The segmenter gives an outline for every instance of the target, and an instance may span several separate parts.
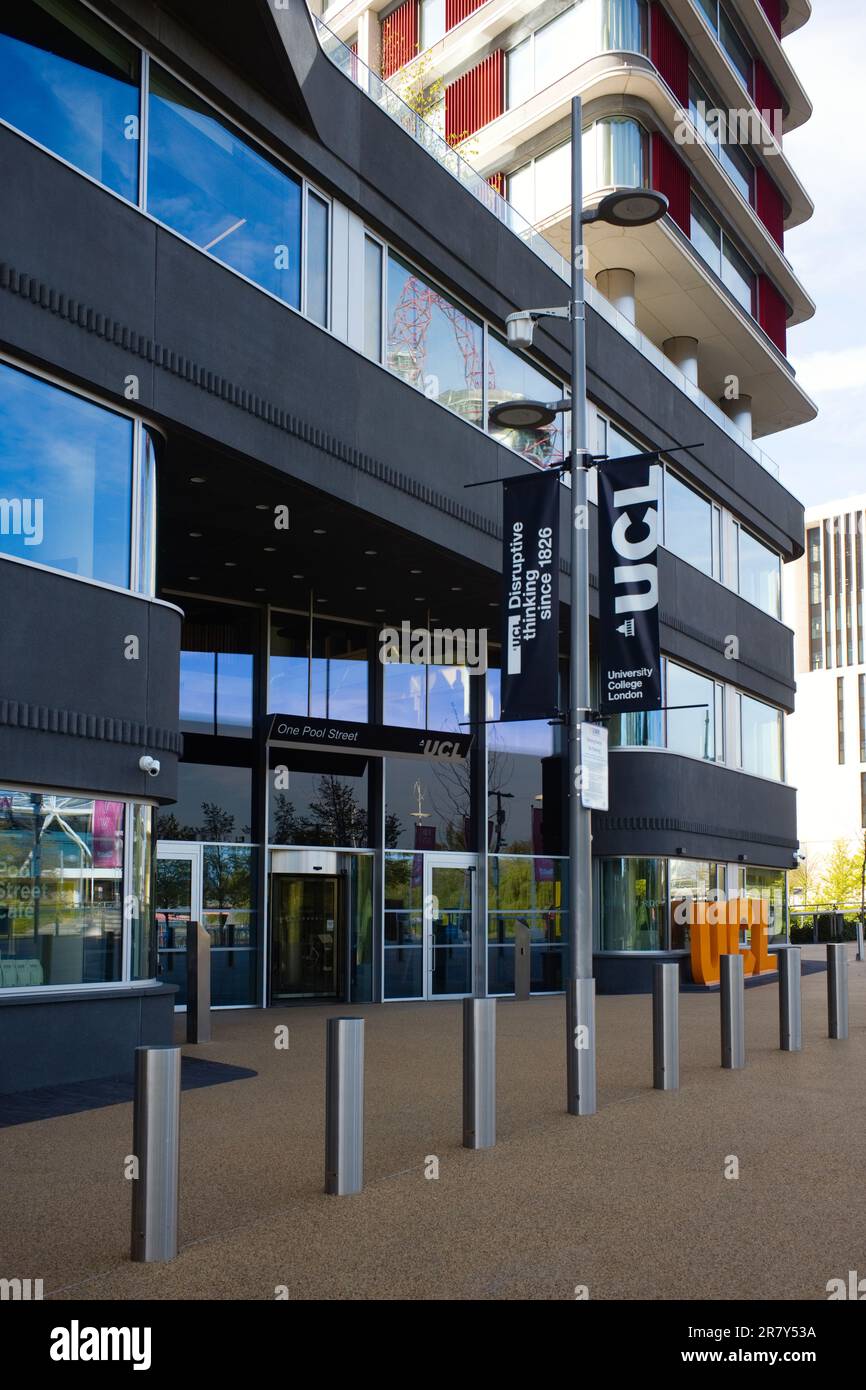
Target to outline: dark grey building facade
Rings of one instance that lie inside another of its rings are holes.
[[[515,941],[529,933],[533,990],[556,992],[562,979],[566,781],[560,727],[498,722],[501,488],[467,486],[557,462],[564,446],[556,427],[529,436],[488,426],[493,399],[561,396],[570,370],[565,333],[552,326],[523,357],[505,343],[504,318],[516,308],[563,303],[566,285],[495,194],[387,99],[296,0],[280,5],[21,0],[0,19],[0,533],[0,1091],[127,1071],[137,1041],[166,1041],[185,994],[185,922],[200,920],[211,930],[214,1005],[252,1008],[313,998],[363,1002],[514,993]],[[792,638],[779,609],[781,564],[803,553],[803,510],[706,398],[681,388],[639,340],[595,307],[588,310],[590,419],[599,453],[702,444],[661,462],[664,526],[660,592],[666,711],[611,720],[611,805],[594,823],[599,988],[644,988],[658,953],[689,959],[676,903],[718,890],[770,898],[776,931],[785,931],[785,876],[797,847],[794,789],[784,784],[784,717],[794,702]],[[444,652],[423,664],[383,650],[382,631],[407,622],[418,632],[485,631],[489,669],[476,674]],[[474,733],[465,762],[399,756],[381,729]],[[349,752],[318,735],[321,722],[381,731]],[[560,572],[563,675],[567,662],[567,559]],[[275,737],[275,714],[295,715],[301,734]]]

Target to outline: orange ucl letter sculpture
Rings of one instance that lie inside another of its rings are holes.
[[[768,921],[767,904],[763,899],[745,898],[734,898],[724,902],[694,901],[694,920],[690,926],[692,976],[694,983],[705,985],[720,982],[720,954],[742,954],[744,958],[744,974],[749,975],[778,970],[778,965],[768,950]],[[749,948],[739,951],[740,924],[747,924],[750,929]]]

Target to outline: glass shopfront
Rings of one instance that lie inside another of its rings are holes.
[[[0,988],[97,985],[154,976],[151,900],[152,814],[150,806],[32,790],[0,789]]]

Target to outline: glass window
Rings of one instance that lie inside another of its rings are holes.
[[[129,586],[133,442],[133,421],[10,366],[0,363],[0,552],[122,587]]]
[[[154,866],[153,807],[146,805],[131,806],[130,831],[132,837],[131,886],[132,920],[131,979],[155,978],[157,973],[155,920],[153,896],[153,872]]]
[[[157,834],[160,840],[204,841],[226,843],[246,843],[251,839],[251,800],[252,776],[250,768],[183,761],[178,765],[178,792],[176,804],[158,812]]]
[[[671,751],[711,760],[715,760],[715,704],[714,683],[711,679],[668,660],[666,666],[667,745]],[[679,706],[696,706],[693,708],[676,708]]]
[[[582,36],[587,32],[584,17],[589,14],[591,7],[586,0],[581,0],[535,32],[534,91],[541,91],[576,66],[587,55]]]
[[[752,84],[752,61],[750,53],[724,8],[720,6],[719,23],[719,36],[721,45],[734,68],[740,76],[746,89],[750,91]]]
[[[691,205],[691,228],[690,239],[696,250],[717,275],[721,275],[721,233],[718,225],[698,200],[692,196]]]
[[[384,998],[420,998],[424,991],[423,968],[423,854],[385,854],[384,882]]]
[[[498,334],[488,329],[488,405],[519,399],[554,402],[563,396],[562,385],[533,366],[528,360],[512,350]],[[563,418],[560,413],[551,425],[540,429],[509,429],[491,424],[488,431],[500,442],[513,449],[535,464],[544,467],[563,461]]]
[[[745,200],[751,203],[752,191],[752,165],[737,144],[722,143],[719,148],[719,157],[727,172]]]
[[[718,0],[698,0],[698,3],[715,31],[718,27]]]
[[[366,355],[379,363],[382,357],[382,279],[383,271],[382,262],[383,254],[382,245],[369,237],[365,237],[364,288],[364,351]]]
[[[567,865],[564,859],[492,855],[488,862],[488,987],[491,994],[513,993],[515,986],[515,945],[522,928],[528,932],[530,948],[530,987],[533,992],[549,992],[562,988],[562,966],[567,928],[565,920]]]
[[[270,754],[271,767],[277,769],[269,800],[269,842],[275,845],[304,845],[366,848],[369,841],[366,760],[340,754],[331,759],[331,765],[326,772],[308,767],[309,757],[287,748],[274,747]],[[296,771],[296,761],[306,765]]]
[[[646,48],[646,5],[643,0],[602,0],[602,35],[601,46],[603,50],[643,52]]]
[[[411,850],[463,850],[470,847],[470,818],[471,810],[469,762],[426,761],[393,757],[386,759],[386,842],[389,847]]]
[[[405,381],[475,425],[482,425],[482,326],[450,298],[426,282],[406,263],[389,252],[388,263],[388,317],[387,366]]]
[[[689,928],[695,919],[694,905],[720,901],[724,886],[724,867],[713,863],[672,858],[668,862],[669,895],[670,901],[670,932],[669,943],[671,949],[687,949],[690,944]]]
[[[532,62],[532,37],[531,35],[506,54],[506,102],[509,109],[521,104],[531,96],[533,91]]]
[[[269,711],[359,722],[366,722],[368,715],[368,630],[362,626],[329,622],[316,617],[312,625],[312,663],[308,660],[311,626],[309,617],[301,614],[273,613],[271,619],[269,677]]]
[[[723,282],[746,311],[753,314],[754,300],[755,276],[745,260],[725,236],[723,240],[723,251],[721,277]]]
[[[154,67],[151,71],[149,118],[147,205],[152,214],[204,250],[296,308],[300,305],[301,184],[243,141],[223,119],[185,87]]]
[[[138,195],[139,132],[139,53],[133,46],[82,5],[61,0],[17,0],[4,6],[0,21],[0,116],[79,169],[134,203]]]
[[[785,937],[787,920],[787,873],[783,870],[746,866],[745,871],[745,893],[748,898],[759,898],[767,903],[768,937],[773,938]]]
[[[664,471],[664,546],[706,574],[713,575],[713,520],[711,503],[669,471]]]
[[[741,764],[744,771],[781,781],[783,769],[782,746],[782,711],[749,696],[740,694],[741,747]]]
[[[33,791],[0,790],[0,988],[109,982],[121,979],[123,931],[123,876],[125,803]]]
[[[600,950],[607,951],[659,950],[666,948],[667,887],[667,865],[665,859],[645,858],[615,858],[600,860],[600,902],[599,906],[600,936]]]
[[[306,288],[306,315],[322,326],[327,326],[329,317],[329,204],[310,190],[307,199]]]
[[[221,1006],[256,1003],[259,992],[257,973],[255,886],[257,850],[246,846],[215,844],[204,846],[202,853],[202,920],[211,937],[211,974],[212,1004]]]
[[[614,117],[601,120],[596,124],[597,140],[597,181],[594,187],[639,187],[645,183],[647,137],[641,126],[636,121],[626,118]]]
[[[252,738],[255,634],[258,619],[255,611],[222,604],[188,601],[182,630],[180,668],[180,729],[184,732]]]
[[[508,176],[508,201],[518,214],[527,222],[531,224],[535,222],[534,167],[531,162]]]
[[[754,537],[741,526],[738,529],[739,594],[774,617],[781,618],[781,560],[779,555]]]
[[[446,5],[445,0],[420,0],[419,8],[420,12],[420,50],[426,49],[443,37],[446,31]]]
[[[571,169],[571,145],[570,140],[538,158],[534,164],[534,221],[539,223],[570,207]]]
[[[564,778],[562,757],[558,753],[558,734],[546,720],[488,723],[488,845],[491,853],[508,852],[515,854],[555,855],[563,852],[564,813],[563,790]],[[487,672],[487,719],[497,722],[500,710],[501,673],[496,667]]]

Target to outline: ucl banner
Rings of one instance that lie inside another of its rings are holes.
[[[501,711],[502,722],[552,717],[557,712],[559,532],[559,507],[560,481],[558,473],[537,473],[504,482]]]
[[[659,641],[657,532],[659,468],[651,461],[608,460],[599,467],[599,621],[600,709],[606,715],[658,709],[662,705]]]

